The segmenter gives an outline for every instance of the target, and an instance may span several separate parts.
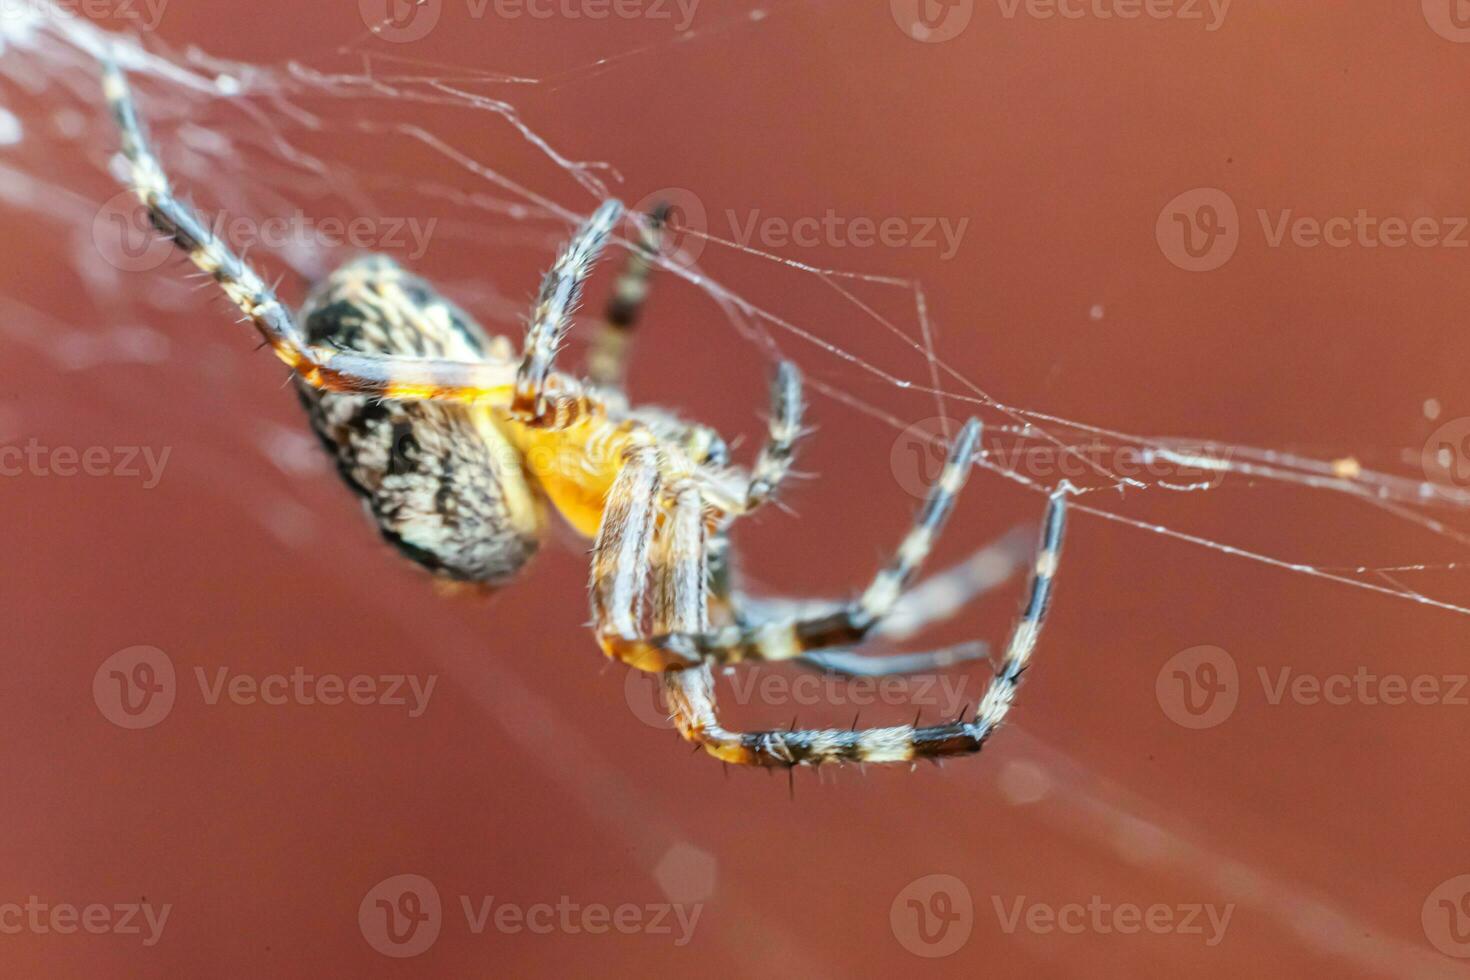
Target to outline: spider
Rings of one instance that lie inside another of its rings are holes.
[[[658,407],[632,407],[622,387],[629,337],[643,303],[666,217],[658,209],[642,221],[583,381],[553,369],[554,357],[595,260],[623,214],[618,201],[605,201],[575,233],[541,283],[519,356],[505,337],[489,337],[469,316],[385,256],[350,260],[311,292],[298,319],[287,310],[273,290],[177,196],[152,149],[121,69],[103,64],[104,94],[119,130],[130,183],[154,226],[220,287],[292,371],[311,426],[388,541],[439,577],[493,588],[510,582],[536,551],[548,503],[582,536],[593,539],[589,597],[597,641],[608,657],[661,676],[677,731],[708,754],[730,763],[769,767],[845,762],[893,763],[977,752],[1007,713],[1043,625],[1062,544],[1066,498],[1058,491],[1049,498],[1024,609],[972,719],[927,726],[737,732],[723,727],[715,710],[714,669],[740,663],[790,660],[847,674],[875,675],[930,669],[956,662],[952,651],[878,658],[849,649],[885,631],[885,621],[904,605],[911,627],[941,618],[986,587],[971,563],[911,588],[972,468],[981,433],[978,419],[967,420],[953,440],[943,468],[894,556],[855,600],[823,604],[746,600],[731,585],[730,525],[769,501],[789,471],[803,413],[802,378],[791,363],[779,364],[772,387],[768,438],[750,469],[734,466],[719,434]]]

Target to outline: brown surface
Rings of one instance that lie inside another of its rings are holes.
[[[585,629],[583,546],[549,547],[520,587],[483,602],[446,600],[376,540],[329,471],[279,469],[261,445],[306,429],[279,370],[206,295],[175,315],[147,318],[170,342],[168,362],[64,371],[35,347],[6,342],[0,402],[7,444],[171,447],[157,488],[119,479],[5,479],[6,684],[0,686],[0,901],[172,903],[161,943],[114,935],[0,935],[5,976],[457,976],[537,973],[1061,976],[1418,975],[1459,966],[1429,945],[1419,915],[1432,888],[1470,869],[1465,846],[1467,707],[1267,704],[1255,669],[1448,675],[1466,671],[1465,619],[1080,516],[1073,523],[1053,617],[1012,723],[980,758],[922,770],[798,774],[794,803],[783,777],[730,773],[638,719]],[[965,33],[944,45],[907,40],[883,5],[800,9],[549,88],[495,89],[568,156],[614,162],[629,202],[666,186],[695,191],[725,236],[724,214],[969,217],[970,227],[953,261],[914,249],[771,248],[812,265],[923,278],[947,362],[1000,400],[1131,432],[1193,434],[1394,468],[1430,434],[1420,404],[1437,396],[1448,419],[1470,413],[1464,394],[1466,251],[1266,248],[1256,208],[1315,214],[1470,214],[1470,48],[1434,35],[1417,5],[1296,4],[1234,6],[1219,32],[1175,21],[1040,21],[980,3]],[[802,466],[822,476],[787,495],[800,520],[769,510],[740,539],[752,575],[785,591],[834,593],[857,585],[913,507],[889,470],[890,428],[818,397]],[[1240,484],[1203,496],[1152,492],[1127,502],[1128,513],[1292,560],[1331,566],[1452,562],[1462,548],[1333,495]],[[695,289],[668,281],[650,308],[633,390],[739,434],[758,435],[766,364]],[[666,23],[454,22],[454,9],[412,57],[543,77],[669,37]],[[352,4],[174,2],[159,36],[243,60],[317,62],[361,27]],[[658,935],[470,934],[458,898],[616,904],[663,902],[662,885],[705,906],[688,946]],[[925,366],[814,279],[711,248],[703,263],[726,283],[845,348],[922,382]],[[320,673],[439,675],[423,717],[381,707],[205,704],[193,668],[263,675],[300,667]],[[1098,896],[1113,903],[1237,903],[1224,942],[1208,949],[1198,936],[1004,933],[991,899],[1060,904]],[[117,322],[77,290],[67,241],[31,242],[31,219],[7,211],[0,245],[3,291],[95,335]],[[1153,220],[1174,195],[1200,185],[1227,189],[1246,218],[1240,252],[1219,272],[1186,274],[1161,256]],[[1229,650],[1251,691],[1226,725],[1190,732],[1159,710],[1154,677],[1174,653],[1206,643]],[[136,643],[164,649],[180,672],[178,703],[158,727],[128,732],[106,721],[88,693],[102,659]],[[443,933],[421,957],[391,961],[365,943],[356,909],[376,882],[406,872],[431,878],[446,903]],[[910,882],[933,873],[961,878],[975,899],[974,934],[953,957],[926,961],[907,952],[890,924],[890,905]],[[530,293],[549,252],[506,223],[508,243],[475,251],[450,233],[418,265],[441,282],[483,280],[514,301]],[[571,208],[591,203],[490,116],[417,110],[414,119]],[[1040,514],[1040,498],[980,473],[959,508],[941,562]],[[789,336],[782,344],[813,375],[909,421],[934,409]],[[483,184],[401,140],[360,158],[380,176],[431,168],[433,179],[471,191]],[[1001,636],[1017,601],[1015,585],[938,637]],[[913,329],[902,294],[865,288],[863,297]],[[800,721],[848,723],[850,704],[801,707]],[[792,707],[743,708],[742,721],[785,725]],[[1464,600],[1455,573],[1407,580]],[[94,172],[73,188],[101,202],[113,190]],[[876,708],[864,721],[905,720],[904,708]]]

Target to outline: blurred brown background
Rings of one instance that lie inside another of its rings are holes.
[[[647,690],[605,665],[586,627],[585,544],[557,535],[519,586],[484,601],[446,599],[378,540],[311,446],[281,369],[209,294],[179,291],[177,265],[127,275],[133,304],[110,310],[80,286],[86,224],[38,218],[12,182],[0,237],[3,295],[54,318],[52,338],[8,315],[0,412],[5,446],[168,448],[161,478],[7,476],[0,599],[7,614],[0,705],[0,903],[171,905],[161,936],[42,932],[0,909],[0,971],[9,976],[458,976],[544,973],[1055,976],[1458,975],[1470,920],[1465,894],[1470,706],[1271,701],[1257,674],[1432,676],[1448,689],[1467,669],[1464,616],[1315,579],[1081,514],[1073,521],[1052,618],[1011,722],[978,758],[922,769],[796,775],[722,771],[661,726]],[[971,20],[949,41],[915,41],[887,3],[782,5],[754,24],[739,5],[699,4],[683,44],[670,17],[512,17],[444,0],[432,31],[411,43],[367,42],[354,4],[168,2],[148,40],[257,64],[361,72],[346,44],[405,61],[376,65],[508,101],[560,153],[617,167],[625,201],[680,187],[704,203],[712,235],[735,237],[726,216],[968,219],[958,248],[753,245],[811,266],[922,280],[944,361],[1000,401],[1131,433],[1208,437],[1410,474],[1431,431],[1470,412],[1463,388],[1467,251],[1462,247],[1271,247],[1256,215],[1449,217],[1470,214],[1470,54],[1447,5],[1297,3],[1173,4],[1174,17],[1053,16],[994,2],[929,13]],[[585,214],[594,201],[493,113],[369,96],[299,100],[329,131],[315,134],[267,100],[167,102],[163,85],[142,81],[165,162],[187,163],[190,122],[240,133],[248,154],[223,169],[231,181],[261,177],[248,206],[351,218],[353,201],[291,174],[264,139],[277,124],[293,146],[356,171],[384,214],[441,220],[418,267],[495,327],[511,333],[562,228],[482,212],[424,188],[493,192],[488,182],[410,138],[338,137],[350,120],[409,121],[566,208]],[[762,585],[797,594],[840,594],[861,586],[916,504],[894,476],[891,426],[817,395],[800,467],[818,474],[740,530],[745,568]],[[1344,569],[1457,562],[1462,544],[1337,495],[1235,480],[1210,493],[1143,492],[1088,503],[1295,562]],[[768,362],[698,289],[665,275],[651,302],[631,383],[636,393],[756,441]],[[712,245],[700,264],[737,292],[894,374],[927,384],[925,361],[815,277]],[[311,674],[436,677],[425,711],[375,705],[208,703],[195,673],[264,676]],[[76,141],[57,137],[56,95],[4,89],[28,136],[6,165],[54,176],[90,208],[116,193],[100,169],[113,140],[91,101]],[[692,934],[581,930],[473,929],[461,905],[699,906]],[[1210,273],[1177,269],[1154,236],[1161,208],[1199,187],[1223,190],[1240,210],[1237,252]],[[173,709],[155,727],[126,731],[99,709],[92,684],[107,657],[140,644],[164,651],[177,674]],[[1238,706],[1224,723],[1195,730],[1172,721],[1155,686],[1170,657],[1201,645],[1221,648],[1238,670]],[[378,883],[405,873],[431,881],[442,903],[437,940],[409,959],[380,955],[370,939]],[[1040,514],[1041,497],[981,471],[964,497],[934,569]],[[909,423],[936,414],[932,397],[902,391],[799,337],[771,332],[811,377]],[[838,685],[806,705],[784,689],[729,708],[743,725],[849,724],[855,706]],[[1044,928],[1046,910],[1088,904],[1169,908],[1175,926],[1125,935],[1089,912],[1075,932]],[[1014,582],[931,639],[1002,638],[1021,592]],[[908,293],[844,281],[877,312],[918,336]],[[1463,571],[1393,573],[1406,586],[1466,605]],[[1178,927],[1193,905],[1232,910],[1222,937]],[[240,192],[194,180],[186,188],[208,210]],[[908,721],[910,708],[878,704],[863,723]],[[583,320],[590,326],[612,274],[604,263]],[[954,675],[969,703],[984,689],[978,669]],[[469,70],[544,81],[482,86]]]

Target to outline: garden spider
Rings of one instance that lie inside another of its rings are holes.
[[[220,286],[293,372],[314,429],[387,538],[416,562],[449,579],[497,586],[510,580],[536,549],[547,501],[583,536],[595,539],[589,592],[597,639],[608,656],[645,671],[661,672],[676,726],[682,735],[725,762],[776,768],[846,761],[890,763],[976,752],[1006,714],[1039,635],[1062,545],[1064,495],[1050,497],[1026,604],[974,718],[925,727],[737,732],[722,727],[716,713],[713,668],[742,662],[792,660],[848,673],[881,674],[944,666],[953,656],[919,653],[879,660],[844,650],[880,633],[913,582],[970,471],[981,433],[977,419],[966,421],[897,554],[857,599],[815,610],[799,603],[748,603],[731,588],[727,537],[730,525],[768,500],[787,473],[802,414],[801,379],[792,364],[780,364],[773,384],[769,436],[750,471],[731,465],[718,434],[656,408],[631,407],[621,387],[627,336],[639,313],[663,220],[657,211],[639,225],[639,240],[616,291],[585,382],[552,370],[553,359],[589,271],[623,211],[618,201],[604,202],[575,234],[542,282],[519,358],[506,338],[488,338],[470,318],[390,260],[375,256],[350,261],[311,293],[298,323],[259,276],[176,197],[147,139],[121,70],[109,62],[103,66],[104,92],[120,132],[131,185],[154,225]],[[928,598],[906,609],[913,624],[937,619],[986,586],[966,566],[928,582]],[[711,626],[711,602],[727,625]]]

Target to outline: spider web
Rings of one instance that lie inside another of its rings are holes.
[[[625,50],[541,79],[419,63],[383,50],[369,30],[343,44],[330,60],[355,62],[355,70],[339,71],[291,60],[279,67],[236,63],[191,48],[181,54],[109,33],[78,17],[48,11],[41,3],[13,11],[0,21],[0,74],[14,96],[65,97],[55,103],[54,131],[36,140],[0,105],[0,138],[11,144],[0,161],[0,198],[77,238],[76,264],[99,310],[152,304],[177,310],[186,301],[169,284],[150,283],[161,295],[140,294],[133,278],[100,264],[86,233],[94,220],[96,203],[57,180],[55,161],[64,141],[79,145],[71,160],[105,160],[106,120],[100,130],[94,61],[105,48],[132,74],[158,83],[148,86],[149,109],[166,123],[191,118],[203,106],[226,100],[235,117],[227,126],[176,125],[181,148],[171,148],[171,169],[184,187],[221,184],[218,173],[237,169],[242,145],[275,156],[274,169],[251,166],[252,180],[224,191],[227,202],[247,214],[250,203],[287,200],[283,187],[330,187],[371,215],[379,208],[373,195],[392,183],[305,147],[295,135],[343,132],[416,142],[469,175],[470,193],[448,184],[417,180],[411,189],[531,230],[529,241],[557,242],[597,201],[613,194],[622,176],[609,163],[573,159],[533,129],[503,94],[526,88],[552,92],[635,66],[666,45],[707,44],[740,32],[758,31],[775,15],[760,6],[706,20],[665,42]],[[699,250],[727,250],[751,262],[779,267],[838,297],[843,315],[867,318],[911,351],[923,366],[909,375],[896,372],[845,348],[820,328],[787,318],[773,303],[732,290],[684,255],[664,256],[658,264],[708,297],[735,331],[773,358],[782,347],[805,347],[868,380],[929,401],[939,425],[926,432],[853,388],[813,379],[810,389],[941,454],[951,418],[978,413],[987,424],[987,448],[977,465],[1042,496],[1063,485],[1073,498],[1072,511],[1213,552],[1452,613],[1470,615],[1470,599],[1411,585],[1415,573],[1458,571],[1462,562],[1393,562],[1322,566],[1149,520],[1147,507],[1121,507],[1165,495],[1204,495],[1230,486],[1289,485],[1313,493],[1340,494],[1418,532],[1464,546],[1470,537],[1446,520],[1470,508],[1470,492],[1442,478],[1455,463],[1447,446],[1414,468],[1395,473],[1366,467],[1355,457],[1313,458],[1284,450],[1239,445],[1222,438],[1154,437],[1006,403],[961,372],[934,343],[933,305],[921,281],[814,266],[692,227],[680,230]],[[306,104],[321,99],[450,107],[499,119],[561,172],[583,193],[582,206],[526,185],[461,150],[452,136],[410,122],[376,122],[366,114],[330,119]],[[14,337],[65,351],[73,368],[78,346],[89,346],[93,358],[147,359],[161,356],[167,341],[132,327],[106,341],[49,322],[46,312],[1,299]],[[297,242],[263,246],[304,281],[318,279],[328,268],[328,257]],[[1069,478],[1040,479],[1021,463],[1029,453],[1048,452],[1071,465]],[[874,289],[902,297],[909,314],[898,320],[879,311],[860,291]],[[493,315],[514,323],[520,304],[502,294],[478,296]],[[1118,473],[1105,461],[1123,452],[1147,465],[1150,474]],[[1421,463],[1421,454],[1405,450],[1403,462]]]
[[[398,192],[450,202],[475,220],[439,231],[478,244],[534,244],[547,254],[601,198],[618,193],[623,178],[610,163],[576,158],[580,148],[554,145],[527,122],[515,104],[520,93],[569,90],[611,73],[634,71],[667,46],[713,44],[765,29],[782,12],[750,5],[702,17],[696,26],[659,43],[619,51],[551,76],[528,77],[419,62],[395,54],[366,31],[316,60],[264,65],[227,61],[200,50],[174,51],[34,6],[0,19],[0,201],[71,243],[72,268],[97,315],[93,324],[74,323],[0,293],[0,337],[43,353],[62,371],[119,363],[163,363],[172,341],[146,326],[149,309],[176,313],[198,305],[191,286],[170,275],[131,276],[100,259],[93,234],[98,202],[90,192],[99,170],[114,168],[115,135],[102,109],[95,62],[106,48],[134,78],[155,131],[170,134],[165,158],[180,187],[208,188],[232,214],[278,214],[308,194],[340,194],[360,215],[383,213],[383,196]],[[1470,596],[1441,573],[1461,570],[1461,561],[1377,560],[1328,566],[1161,522],[1149,515],[1155,501],[1173,497],[1203,498],[1229,488],[1287,487],[1309,506],[1324,494],[1344,499],[1454,553],[1470,540],[1454,521],[1470,509],[1470,493],[1437,478],[1455,462],[1404,450],[1395,468],[1369,466],[1352,454],[1322,457],[1232,443],[1227,436],[1171,437],[1134,433],[1005,401],[952,365],[935,339],[942,306],[917,280],[810,265],[693,227],[683,229],[688,251],[718,254],[795,277],[801,288],[834,296],[839,312],[824,323],[863,318],[912,354],[913,369],[901,372],[843,346],[831,329],[783,313],[777,301],[726,286],[685,254],[660,258],[662,270],[699,290],[730,327],[769,359],[790,348],[830,368],[808,380],[824,407],[858,413],[940,453],[952,419],[978,413],[986,423],[986,451],[978,466],[1042,497],[1062,487],[1071,494],[1073,513],[1267,567],[1269,573],[1305,576],[1422,608],[1426,614],[1470,614]],[[1205,845],[1157,828],[1170,819],[1025,734],[1025,759],[1008,764],[1001,782],[1034,785],[1042,768],[1073,775],[1051,779],[1046,791],[1068,801],[1057,820],[1120,848],[1149,827],[1163,835],[1171,862],[1207,876],[1220,862]],[[1308,941],[1386,968],[1411,961],[1427,976],[1443,966],[1416,947],[1357,939],[1366,931],[1318,897],[1257,871],[1219,887],[1279,909]],[[566,179],[531,187],[467,152],[452,132],[383,118],[384,107],[434,106],[462,113],[468,125],[503,124]],[[282,540],[299,542],[311,519],[302,504],[241,473],[224,452],[195,475],[248,510]],[[338,136],[417,143],[462,178],[415,178],[402,185],[331,152]],[[260,425],[259,449],[282,469],[307,471],[322,465],[307,434]],[[456,298],[513,334],[524,304],[481,280],[454,284]],[[262,249],[304,283],[329,269],[331,256],[291,243]],[[499,712],[551,725],[552,708],[503,673]],[[876,383],[937,418],[933,428],[916,430],[910,419],[869,394]],[[1041,479],[1023,463],[1036,450],[1075,462],[1067,478]],[[47,105],[50,128],[31,133],[8,108],[24,101]],[[629,836],[651,836],[649,807],[629,806],[623,818]],[[1124,452],[1151,464],[1149,475],[1119,473],[1106,462]],[[566,790],[606,817],[609,797],[570,783]],[[105,390],[98,403],[151,396],[164,411],[167,398]],[[1358,455],[1379,461],[1384,454],[1367,448]],[[15,423],[0,415],[0,437]]]

